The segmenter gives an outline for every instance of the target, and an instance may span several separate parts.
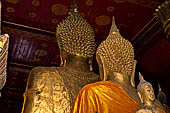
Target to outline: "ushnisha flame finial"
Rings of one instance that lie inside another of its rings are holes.
[[[110,33],[119,32],[119,30],[116,25],[115,22],[115,17],[113,15],[112,20],[112,25],[110,31]]]
[[[78,8],[77,1],[75,0],[73,0],[72,3],[71,7],[70,12],[79,12],[77,10]]]

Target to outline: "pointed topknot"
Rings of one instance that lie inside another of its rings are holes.
[[[112,20],[112,25],[110,31],[110,33],[115,32],[119,32],[119,30],[116,25],[115,23],[115,19],[113,15]]]
[[[139,79],[140,81],[144,81],[144,79],[140,72],[139,73]]]
[[[73,0],[72,3],[71,7],[70,12],[79,12],[77,11],[78,7],[76,1],[77,0]]]

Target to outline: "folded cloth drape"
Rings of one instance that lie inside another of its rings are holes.
[[[135,112],[139,107],[139,105],[130,97],[128,95],[123,89],[120,85],[117,84],[110,81],[101,81],[99,82],[98,82],[86,85],[79,93],[75,101],[72,111],[72,113],[135,113]]]

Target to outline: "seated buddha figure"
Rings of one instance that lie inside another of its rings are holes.
[[[7,63],[8,49],[9,41],[9,37],[6,33],[5,35],[0,35],[0,92],[4,86],[6,82],[7,70]],[[0,95],[1,97],[1,92]]]
[[[143,77],[140,73],[139,75],[140,82],[139,85],[137,87],[139,97],[140,97],[142,103],[144,104],[143,107],[142,107],[135,112],[137,113],[165,113],[165,111],[158,107],[154,105],[155,97],[153,88],[151,84],[143,79]]]
[[[58,27],[56,29],[57,41],[60,49],[61,63],[60,67],[37,67],[32,70],[29,75],[28,79],[27,86],[24,96],[25,97],[22,112],[25,113],[70,113],[72,106],[77,95],[80,89],[84,86],[89,83],[95,82],[100,80],[100,78],[97,74],[93,73],[90,69],[91,61],[96,49],[95,50],[96,46],[94,36],[94,32],[90,25],[86,21],[77,10],[75,6],[70,10],[69,15],[66,19],[59,23]]]
[[[134,113],[138,109],[141,104],[140,100],[138,96],[137,91],[134,87],[134,74],[136,63],[134,59],[134,50],[132,44],[121,36],[115,24],[114,17],[113,19],[112,26],[109,34],[106,40],[105,40],[98,46],[96,54],[96,58],[99,66],[99,71],[101,78],[104,81],[101,81],[94,83],[89,84],[82,88],[77,96],[74,104],[72,109],[72,113]]]

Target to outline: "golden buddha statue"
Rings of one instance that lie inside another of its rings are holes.
[[[134,87],[134,74],[135,70],[136,62],[134,59],[134,50],[132,44],[121,36],[115,24],[114,17],[113,19],[112,26],[109,34],[106,40],[105,40],[101,43],[97,49],[96,56],[97,61],[99,65],[99,72],[101,77],[103,81],[98,82],[89,84],[82,88],[76,98],[72,111],[72,113],[133,113],[138,109],[141,104],[140,100],[138,96],[137,91]]]
[[[9,37],[6,33],[5,35],[0,35],[0,92],[4,86],[6,82],[7,70],[7,63],[8,49],[9,41]],[[1,92],[0,95],[1,97]]]
[[[26,87],[24,103],[22,112],[25,113],[70,113],[72,106],[77,95],[80,89],[84,86],[89,83],[95,82],[100,80],[100,77],[91,71],[90,65],[91,61],[96,49],[96,46],[94,36],[94,31],[88,23],[80,14],[77,10],[76,5],[73,5],[69,13],[69,16],[58,25],[56,32],[58,45],[59,45],[61,58],[61,67],[37,67],[32,70],[28,78],[27,89]]]
[[[137,87],[139,98],[140,96],[141,101],[144,105],[144,106],[137,110],[136,113],[165,113],[163,110],[158,107],[154,105],[155,97],[153,88],[151,84],[143,79],[143,77],[140,73],[139,76],[140,81],[139,85]]]

